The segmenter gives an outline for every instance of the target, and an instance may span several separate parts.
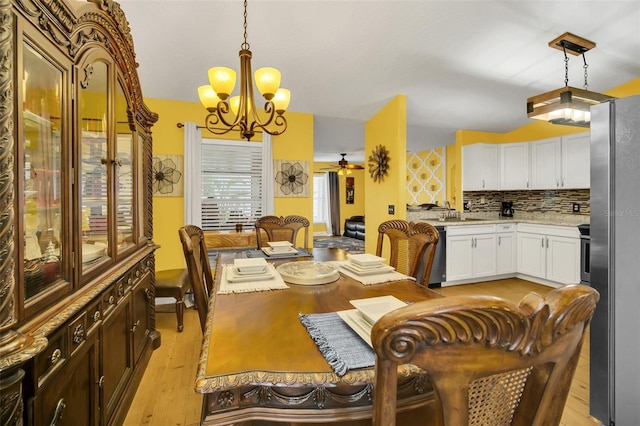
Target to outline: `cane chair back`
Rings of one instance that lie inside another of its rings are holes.
[[[204,333],[206,326],[206,322],[209,300],[213,285],[213,276],[205,243],[203,231],[199,227],[192,225],[185,225],[179,229],[179,235],[182,245],[190,281],[194,296],[196,308],[199,316],[201,328]]]
[[[426,371],[432,380],[439,417],[432,423],[447,426],[558,425],[560,420],[580,354],[585,332],[593,315],[599,295],[595,289],[584,285],[569,285],[552,291],[544,298],[534,293],[526,295],[518,305],[499,298],[484,296],[455,296],[414,303],[385,315],[372,328],[372,341],[376,356],[376,379],[374,399],[374,426],[395,426],[398,365],[410,363]]]
[[[435,254],[435,250],[439,240],[439,233],[432,225],[420,222],[416,223],[399,220],[391,220],[382,223],[378,228],[378,236],[376,250],[376,256],[382,256],[383,244],[386,236],[390,244],[390,255],[389,264],[394,267],[397,271],[416,278],[420,278],[420,284],[428,286]],[[418,277],[420,270],[422,274]]]
[[[266,245],[268,241],[287,241],[295,245],[299,229],[304,229],[304,249],[308,249],[308,233],[310,224],[309,220],[301,216],[295,215],[290,215],[285,217],[269,216],[264,216],[256,220],[255,224],[257,244],[258,250]],[[266,240],[263,238],[266,234]]]

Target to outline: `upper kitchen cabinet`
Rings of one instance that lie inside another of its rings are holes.
[[[530,189],[530,143],[526,142],[520,143],[500,144],[500,190],[523,190]]]
[[[2,210],[0,225],[0,342],[0,389],[3,424],[120,424],[152,352],[160,340],[155,328],[154,282],[155,246],[152,239],[151,127],[159,118],[144,105],[129,25],[118,3],[111,0],[72,1],[68,0],[15,0],[0,2],[0,57],[5,58],[0,79],[4,102],[0,112],[0,170],[0,203]]]
[[[499,190],[499,145],[491,144],[479,143],[477,144],[467,145],[462,147],[462,173],[463,191]]]
[[[532,189],[588,189],[590,185],[590,133],[582,133],[567,136],[545,139],[531,143],[531,169]]]

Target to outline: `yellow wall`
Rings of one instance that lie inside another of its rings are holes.
[[[368,174],[365,180],[365,191],[367,195],[365,200],[366,226],[365,251],[369,253],[375,253],[378,226],[385,221],[395,219],[406,219],[406,123],[406,96],[398,95],[393,99],[365,124],[365,151],[367,158],[377,146],[382,145],[389,151],[389,175],[385,177],[383,181],[374,182]],[[395,205],[395,215],[388,215],[388,205]]]
[[[347,176],[339,176],[340,210],[340,226],[342,230],[345,219],[355,215],[364,215],[365,186],[364,182],[366,177],[365,170],[351,170],[351,174]],[[346,177],[354,177],[354,204],[346,204]],[[313,169],[315,173],[322,173],[336,170],[323,170],[323,168],[327,168],[335,166],[337,162],[315,162]],[[326,233],[326,224],[314,224],[314,232]]]
[[[461,160],[462,146],[481,142],[498,144],[503,143],[524,142],[577,133],[585,132],[584,128],[560,125],[556,125],[538,120],[532,120],[531,123],[506,133],[496,133],[467,130],[457,130],[455,145],[447,147],[447,194],[454,208],[462,210]],[[640,94],[640,77],[603,93],[620,98]]]
[[[154,155],[161,154],[184,155],[184,130],[177,127],[176,123],[193,122],[202,126],[207,111],[198,103],[164,100],[148,98],[144,100],[149,109],[159,114],[159,119],[152,129]],[[153,197],[154,242],[161,246],[156,252],[156,267],[158,271],[185,267],[184,257],[178,235],[178,229],[184,225],[184,197]],[[313,117],[309,114],[287,112],[288,130],[282,135],[272,137],[274,155],[274,159],[291,159],[309,161],[309,170],[312,170],[313,152]],[[313,203],[311,185],[309,197],[292,199],[288,198],[275,198],[275,215],[299,214],[311,218]],[[203,137],[208,138],[216,137],[209,132],[203,129]],[[238,139],[230,133],[222,137],[226,139]],[[258,134],[255,139],[261,140]],[[303,238],[300,234],[300,244]],[[312,241],[310,236],[310,246]]]

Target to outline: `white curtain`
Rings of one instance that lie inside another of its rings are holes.
[[[202,142],[201,133],[196,124],[191,122],[185,122],[184,129],[184,193],[184,219],[185,223],[202,227],[201,206],[201,151]]]
[[[325,172],[324,186],[323,191],[324,191],[325,205],[326,210],[325,213],[326,235],[333,235],[333,231],[331,217],[331,208],[330,185],[329,183],[330,179],[329,172]]]
[[[262,144],[262,159],[263,181],[263,194],[262,207],[263,215],[273,215],[275,210],[274,205],[275,192],[274,183],[273,158],[272,147],[272,136],[263,131]]]

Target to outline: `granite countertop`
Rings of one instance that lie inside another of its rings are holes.
[[[590,221],[590,216],[586,215],[563,214],[543,213],[517,213],[512,218],[501,217],[496,213],[460,213],[460,218],[477,219],[475,220],[468,220],[440,221],[439,218],[442,217],[442,212],[432,212],[428,211],[414,212],[407,211],[407,220],[414,222],[427,222],[434,226],[460,226],[490,224],[519,223],[527,223],[544,225],[567,226],[577,226],[581,224],[588,224]]]

